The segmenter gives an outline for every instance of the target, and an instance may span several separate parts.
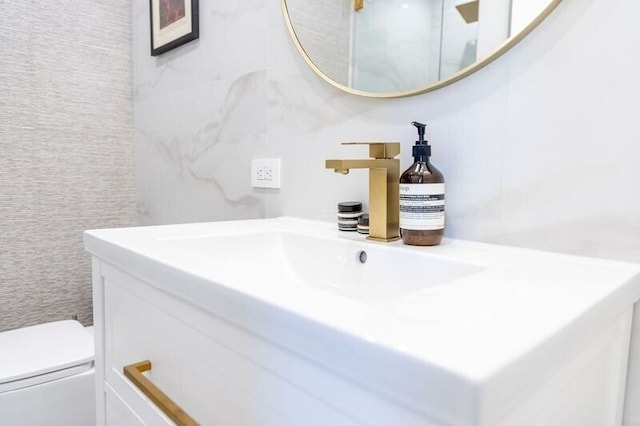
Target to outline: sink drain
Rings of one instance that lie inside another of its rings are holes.
[[[356,259],[361,263],[363,264],[366,263],[367,259],[367,255],[366,251],[362,250],[359,250],[356,255]]]

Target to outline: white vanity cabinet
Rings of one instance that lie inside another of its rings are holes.
[[[98,426],[171,425],[174,421],[124,373],[124,367],[149,360],[152,368],[143,375],[198,424],[217,426],[621,426],[633,304],[640,298],[640,266],[453,240],[433,248],[410,248],[399,243],[379,244],[338,233],[332,224],[287,218],[262,220],[87,231],[84,244],[93,257],[93,276]],[[429,270],[419,281],[412,265]],[[359,262],[361,251],[367,252],[367,263]]]
[[[99,343],[96,355],[96,374],[98,386],[100,421],[112,426],[133,425],[170,425],[174,423],[122,374],[124,366],[146,360],[151,361],[152,367],[147,377],[170,398],[200,424],[238,426],[261,425],[353,425],[360,424],[331,405],[312,396],[315,386],[323,387],[321,394],[329,389],[346,400],[353,391],[353,385],[343,384],[329,373],[292,353],[267,342],[253,334],[158,289],[103,261],[94,259],[94,277],[96,335]],[[359,403],[378,403],[377,396],[361,397]]]

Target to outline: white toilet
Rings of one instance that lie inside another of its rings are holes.
[[[94,353],[93,335],[77,321],[69,320],[49,323],[8,331],[0,333],[0,425],[25,426],[95,426]]]

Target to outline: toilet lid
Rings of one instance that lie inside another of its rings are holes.
[[[84,369],[89,368],[94,358],[94,348],[93,337],[78,321],[66,320],[8,331],[0,333],[0,392],[21,388],[75,374]]]

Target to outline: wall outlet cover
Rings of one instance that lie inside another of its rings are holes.
[[[253,159],[251,166],[251,186],[257,188],[281,188],[281,159]]]

